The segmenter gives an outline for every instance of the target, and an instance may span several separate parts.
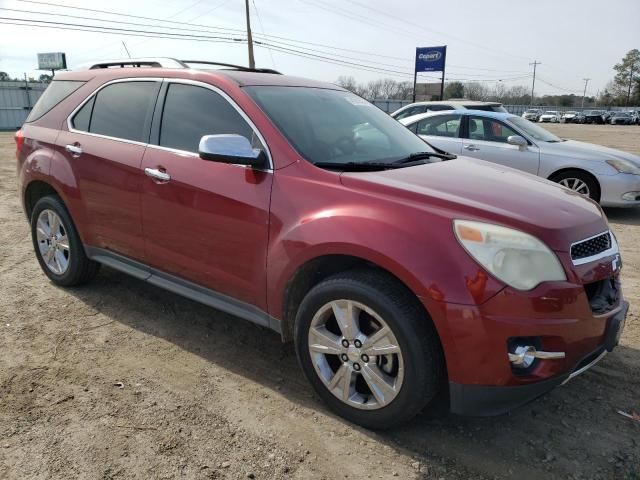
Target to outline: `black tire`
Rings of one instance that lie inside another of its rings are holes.
[[[82,242],[75,226],[65,206],[58,196],[50,195],[42,198],[35,204],[31,217],[31,233],[35,254],[42,269],[52,282],[61,286],[74,286],[86,283],[92,279],[98,272],[100,264],[91,260],[86,256]],[[48,267],[41,254],[36,233],[38,217],[42,211],[47,209],[51,210],[57,214],[60,219],[69,242],[69,261],[68,266],[62,274],[57,274]]]
[[[370,429],[385,429],[397,426],[410,419],[423,409],[437,394],[445,377],[444,359],[438,335],[432,323],[415,297],[391,275],[365,270],[354,270],[331,276],[312,288],[303,300],[297,313],[294,335],[297,355],[305,375],[322,399],[339,415],[354,423]],[[317,311],[328,303],[339,299],[351,300],[364,304],[381,316],[390,328],[398,341],[404,362],[404,378],[398,394],[389,404],[374,410],[360,409],[345,403],[331,393],[317,374],[309,350],[309,329],[313,318]]]
[[[596,179],[586,172],[579,170],[567,170],[551,177],[552,181],[559,183],[563,180],[574,178],[579,179],[585,183],[589,190],[589,198],[599,203],[601,195],[600,186]]]

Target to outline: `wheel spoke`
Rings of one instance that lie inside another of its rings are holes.
[[[330,332],[323,326],[319,327],[312,327],[310,330],[309,349],[312,351],[325,354],[339,355],[341,352],[340,338],[336,335]]]
[[[37,226],[36,228],[38,236],[41,235],[46,239],[47,238],[51,235],[51,231],[49,225],[41,218],[39,218],[37,222]]]
[[[395,388],[393,385],[393,378],[384,373],[376,365],[364,365],[362,369],[362,375],[366,382],[379,405],[384,405],[394,398],[396,394]]]
[[[57,264],[59,268],[59,272],[61,272],[65,271],[68,263],[68,261],[61,250],[57,249],[56,248],[54,255],[56,260],[56,264]]]
[[[345,402],[351,397],[352,370],[349,366],[342,364],[336,372],[334,376],[329,383],[329,389]]]
[[[48,220],[52,236],[53,235],[57,235],[59,228],[60,224],[58,216],[52,211],[48,211]]]
[[[355,338],[359,332],[358,318],[360,311],[351,301],[344,300],[333,301],[331,305],[337,323],[344,338],[351,340]]]
[[[370,356],[374,356],[392,354],[400,352],[400,348],[391,340],[392,336],[391,330],[387,327],[383,327],[365,340],[363,343],[362,352]]]
[[[57,241],[58,246],[62,249],[68,251],[69,249],[68,237],[66,235],[62,235]]]

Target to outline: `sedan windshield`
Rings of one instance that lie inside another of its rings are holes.
[[[394,119],[367,101],[349,92],[337,90],[305,87],[270,86],[252,86],[244,88],[297,151],[307,160],[315,164],[343,165],[350,168],[359,164],[368,164],[374,166],[401,162],[418,153],[436,153],[429,145]],[[440,160],[436,157],[421,155],[422,163]]]
[[[564,141],[536,124],[517,116],[512,116],[507,120],[528,135],[536,140],[541,141],[554,143]]]

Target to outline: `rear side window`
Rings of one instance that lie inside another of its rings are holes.
[[[84,110],[87,104],[74,116],[73,123],[75,128],[81,129],[81,125],[87,127],[89,132],[112,137],[148,143],[149,128],[159,87],[159,82],[148,81],[116,82],[100,90],[95,96],[91,114]],[[89,121],[85,120],[89,115]]]
[[[61,80],[56,80],[51,82],[51,83],[37,101],[26,120],[26,122],[31,122],[40,118],[52,109],[63,100],[83,85],[85,82],[81,81]]]
[[[251,127],[231,104],[219,94],[209,89],[197,86],[174,83],[170,85],[167,91],[162,117],[159,140],[160,146],[197,153],[200,140],[202,136],[220,134],[238,134],[243,136],[251,142],[256,149],[261,147]]]
[[[90,121],[94,103],[95,101],[95,95],[89,101],[85,103],[83,107],[79,110],[73,118],[72,121],[73,126],[75,129],[88,132],[90,127]]]

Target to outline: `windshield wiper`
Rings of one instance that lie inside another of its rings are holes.
[[[409,162],[394,162],[390,163],[384,162],[348,162],[344,163],[336,162],[315,162],[314,165],[323,168],[335,169],[342,170],[371,171],[409,167],[415,165],[426,164],[425,160],[412,158]]]
[[[451,160],[457,158],[457,156],[452,154],[432,152],[417,152],[411,154],[407,157],[393,163],[400,164],[404,164],[413,162],[419,160],[433,157],[434,158],[439,158],[442,160]]]

